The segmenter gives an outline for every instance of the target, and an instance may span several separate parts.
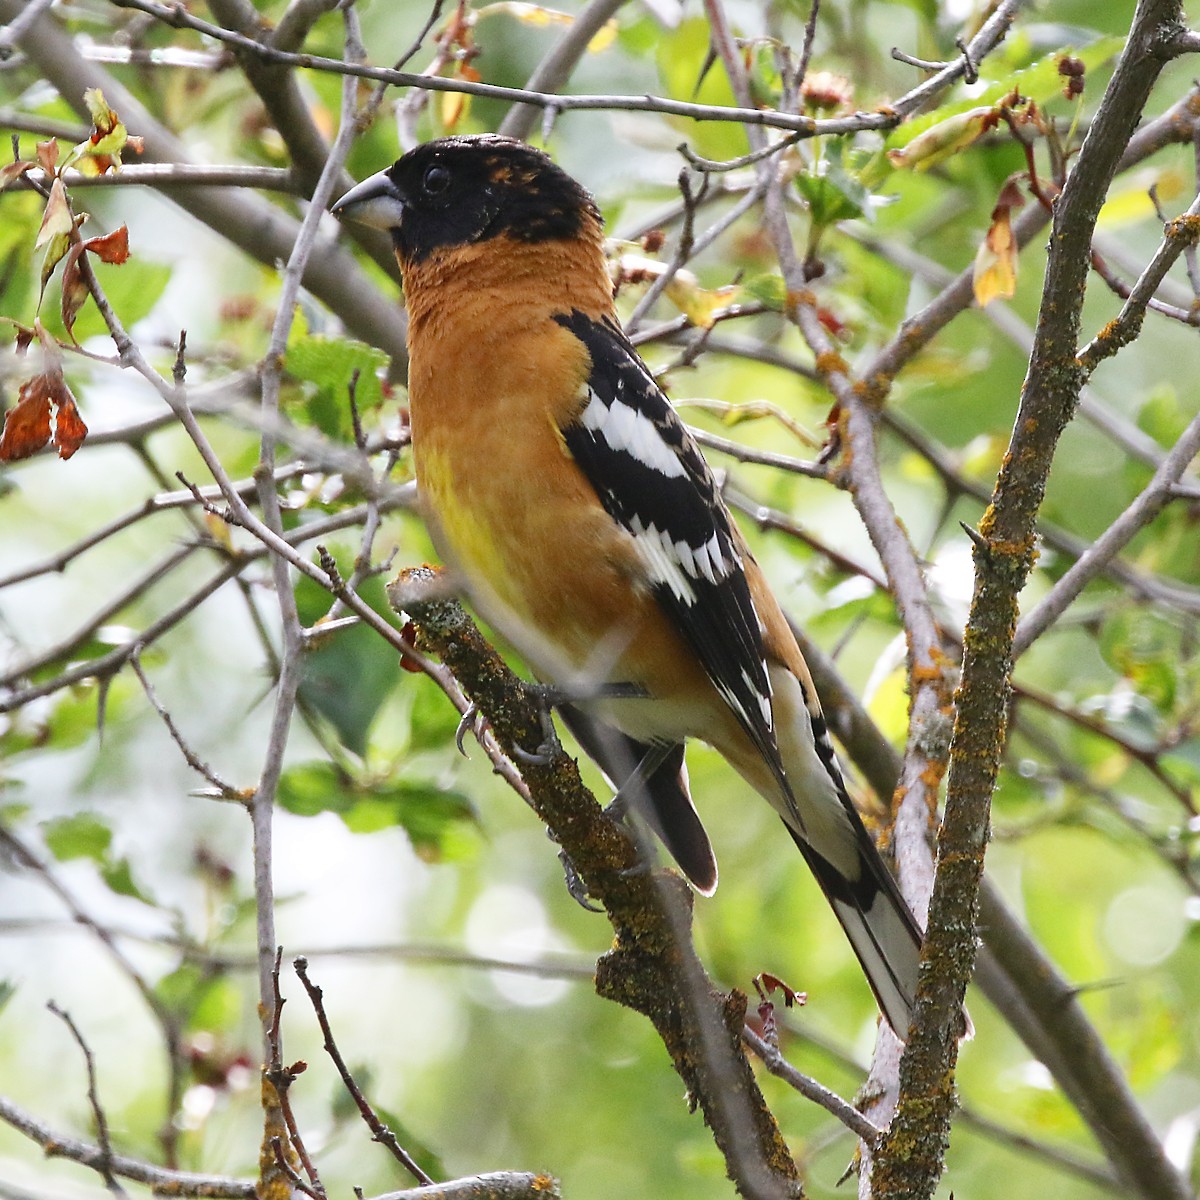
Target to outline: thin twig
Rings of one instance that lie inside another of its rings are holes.
[[[297,957],[293,964],[297,974],[310,999],[324,1039],[323,1046],[333,1062],[347,1091],[354,1101],[364,1121],[371,1130],[374,1139],[387,1148],[419,1183],[427,1185],[434,1182],[400,1144],[394,1133],[382,1122],[358,1086],[340,1053],[324,1008],[322,990],[308,978],[306,958]]]
[[[106,1155],[100,1147],[54,1130],[6,1098],[0,1096],[0,1119],[42,1147],[47,1157],[62,1158],[101,1172],[105,1161],[113,1174],[146,1185],[167,1196],[193,1197],[197,1200],[252,1200],[256,1195],[255,1181],[172,1170],[119,1154]]]
[[[1200,416],[1195,417],[1162,462],[1151,481],[1139,495],[1054,585],[1052,589],[1021,620],[1014,639],[1013,654],[1018,658],[1054,622],[1079,595],[1090,581],[1102,572],[1139,531],[1147,527],[1172,499],[1172,489],[1200,451]]]
[[[128,1195],[118,1181],[113,1171],[113,1155],[107,1118],[99,1097],[94,1056],[85,1038],[69,1013],[52,1000],[47,1003],[48,1010],[64,1022],[78,1046],[84,1058],[87,1078],[87,1097],[96,1125],[100,1159],[96,1166],[110,1192],[117,1196],[124,1197]]]
[[[187,765],[199,774],[226,799],[247,802],[248,796],[245,790],[236,788],[223,779],[217,772],[200,758],[185,740],[170,714],[160,701],[141,664],[138,654],[134,653],[129,660],[129,665],[141,683],[148,700],[161,719],[183,755]]]
[[[1200,239],[1200,194],[1184,215],[1168,223],[1160,246],[1132,289],[1119,315],[1079,351],[1078,361],[1088,375],[1101,363],[1137,337],[1147,308],[1166,273],[1188,246],[1194,247]],[[1184,318],[1190,320],[1191,313],[1186,313]]]
[[[760,1059],[771,1074],[783,1080],[800,1094],[816,1103],[829,1112],[858,1137],[869,1144],[877,1143],[883,1132],[849,1103],[814,1079],[800,1072],[787,1061],[777,1047],[770,1044],[748,1027],[743,1027],[742,1040]]]

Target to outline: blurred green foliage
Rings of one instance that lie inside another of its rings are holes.
[[[596,999],[582,974],[609,945],[609,928],[568,899],[553,846],[467,735],[468,762],[453,747],[458,714],[429,679],[407,672],[371,630],[339,627],[311,639],[278,798],[275,873],[285,996],[285,1058],[309,1061],[292,1094],[330,1190],[377,1192],[408,1183],[348,1113],[288,959],[306,951],[343,1051],[391,1122],[438,1175],[518,1168],[553,1172],[572,1199],[729,1197],[723,1165],[647,1022]],[[1191,497],[1168,505],[1123,556],[1144,586],[1101,577],[1018,665],[1011,737],[995,804],[990,876],[1073,984],[1158,1128],[1193,1162],[1200,1094],[1200,892],[1197,869],[1200,706],[1198,506]],[[89,915],[127,936],[136,967],[185,1039],[179,1162],[190,1169],[252,1176],[258,1156],[257,1091],[233,1066],[258,1061],[251,833],[240,804],[214,802],[129,676],[52,691],[0,716],[2,821],[39,852]],[[955,88],[894,133],[799,144],[789,198],[797,245],[820,256],[814,290],[848,360],[862,366],[978,251],[1004,183],[1027,162],[1003,125],[920,173],[892,168],[883,155],[943,121],[1021,89],[1063,136],[1093,113],[1133,4],[1047,0],[983,66],[981,84]],[[171,507],[32,579],[9,578],[158,494],[208,480],[194,451],[127,371],[68,355],[67,375],[94,432],[152,422],[135,440],[97,439],[66,465],[43,456],[0,470],[0,699],[104,653],[152,624],[252,543],[214,514]],[[1012,302],[963,312],[898,377],[878,428],[888,492],[921,556],[947,633],[960,633],[972,582],[962,522],[978,523],[1014,417],[1040,294],[1044,235],[1022,255]],[[766,969],[808,994],[808,1005],[785,1018],[784,1049],[797,1066],[852,1096],[872,1044],[876,1009],[839,932],[777,821],[707,749],[689,752],[692,786],[721,860],[721,889],[696,909],[697,945],[721,985],[745,989]],[[27,870],[0,875],[11,925],[0,927],[0,1085],[56,1127],[84,1134],[88,1119],[77,1059],[43,1002],[68,1003],[95,1048],[102,1094],[122,1151],[155,1156],[169,1077],[160,1032],[126,975]],[[188,383],[204,386],[258,362],[278,297],[278,273],[248,262],[141,189],[76,190],[75,209],[96,212],[87,234],[128,223],[133,258],[101,272],[111,300],[157,366],[169,373],[179,328],[188,328]],[[782,532],[745,531],[786,606],[827,651],[898,749],[907,725],[902,631],[889,596],[845,561],[880,571],[850,501],[831,485],[712,453],[736,492],[783,513],[841,559]],[[677,338],[644,347],[677,398],[763,405],[738,414],[685,406],[687,420],[753,448],[812,458],[831,405],[783,311],[788,298],[756,216],[746,216],[690,265],[702,290],[738,283],[752,313],[719,323],[685,366]],[[1089,545],[1149,481],[1148,451],[1169,447],[1196,413],[1194,331],[1152,313],[1138,342],[1094,377],[1088,403],[1109,416],[1107,433],[1083,415],[1066,434],[1043,511],[1047,539],[1023,603],[1028,609],[1074,561],[1051,540],[1060,530]],[[243,789],[255,785],[270,724],[277,616],[269,570],[258,561],[171,630],[142,658],[181,736],[201,760]],[[680,140],[708,159],[735,158],[750,147],[738,125],[628,112],[559,114],[547,148],[595,191],[618,238],[641,232],[676,201]],[[404,390],[387,385],[384,360],[307,297],[286,353],[285,418],[352,451],[349,380],[368,436],[402,428]],[[825,0],[810,68],[843,76],[851,108],[871,112],[921,76],[888,56],[893,44],[922,56],[952,58],[962,10],[928,0]],[[286,147],[238,70],[139,64],[106,66],[156,117],[214,162],[287,165]],[[585,55],[571,88],[732,104],[705,22],[691,7],[673,28],[627,4],[612,45]],[[1017,1133],[1095,1158],[1084,1124],[996,1013],[972,995],[978,1037],[964,1050],[959,1080],[964,1107]],[[1042,1193],[1091,1200],[1107,1189],[961,1120],[940,1194],[995,1200]],[[1117,184],[1096,245],[1129,282],[1161,238],[1145,189],[1155,183],[1173,215],[1194,188],[1190,147],[1168,148]],[[854,1146],[823,1111],[763,1079],[812,1197],[830,1197]],[[18,190],[0,196],[0,315],[32,325],[41,201]],[[775,46],[800,47],[808,3],[730,4],[762,101],[775,103],[782,82]],[[478,23],[471,63],[487,82],[521,85],[558,33],[500,13]],[[211,41],[101,5],[61,13],[68,29],[95,43],[214,53]],[[387,106],[351,151],[349,170],[361,178],[397,156],[405,119],[421,138],[445,132],[449,111],[439,98],[398,122]],[[332,466],[285,485],[289,531],[359,503],[360,485]],[[77,120],[30,66],[0,74],[6,115],[26,157],[36,139],[13,117]],[[182,542],[198,549],[35,672],[20,670]],[[371,61],[390,64],[414,39],[427,6],[362,5]],[[202,419],[231,476],[249,477],[259,456],[255,424],[237,411]],[[403,566],[432,556],[418,517],[384,516],[374,552]],[[77,1168],[43,1166],[31,1145],[0,1131],[2,1180],[77,1178]],[[296,79],[318,129],[334,128],[341,80],[309,71]],[[715,178],[696,215],[700,231],[741,196],[748,174]],[[1070,48],[1088,70],[1082,109],[1062,96],[1057,61]],[[1114,316],[1122,301],[1094,279],[1085,309],[1085,338]],[[494,129],[505,106],[479,98],[460,111],[456,132]],[[294,597],[306,628],[323,621],[332,599],[302,578]],[[1152,116],[1185,93],[1194,67],[1176,63],[1154,94]],[[305,43],[312,53],[341,54],[341,22],[326,14]],[[90,302],[75,329],[93,354],[113,354]],[[361,544],[357,528],[324,539],[347,576]],[[12,405],[28,362],[4,352],[0,404]],[[359,590],[387,615],[380,576]],[[411,462],[398,453],[392,480],[407,480]],[[272,202],[295,215],[303,205],[281,193]],[[42,317],[55,330],[53,284]]]

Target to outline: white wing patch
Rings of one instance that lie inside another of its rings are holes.
[[[589,402],[581,414],[580,421],[584,428],[600,434],[611,449],[628,453],[639,462],[668,478],[683,477],[686,473],[685,466],[674,449],[666,443],[652,420],[635,408],[618,400],[609,405],[589,389]]]
[[[741,565],[740,558],[732,548],[729,558],[723,553],[717,533],[699,547],[694,547],[684,540],[672,541],[667,533],[659,530],[654,523],[645,526],[639,516],[633,516],[630,528],[653,583],[666,585],[679,600],[689,605],[696,603],[698,597],[691,581],[703,578],[713,584],[718,584]]]
[[[683,542],[674,543],[652,523],[648,527],[643,525],[640,517],[634,516],[630,528],[652,582],[667,586],[678,600],[688,605],[694,604],[698,597],[685,572],[679,552],[681,546],[687,553],[686,562],[693,563],[690,548]]]

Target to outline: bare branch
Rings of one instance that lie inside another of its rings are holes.
[[[768,1072],[786,1082],[801,1095],[823,1107],[860,1138],[873,1145],[883,1133],[849,1103],[814,1079],[799,1072],[784,1058],[779,1049],[760,1037],[748,1027],[744,1027],[741,1039],[762,1061]]]
[[[1184,215],[1168,223],[1160,247],[1129,293],[1128,299],[1117,317],[1079,351],[1078,362],[1089,376],[1101,362],[1114,355],[1138,336],[1147,309],[1168,270],[1188,247],[1194,247],[1200,239],[1200,195]]]
[[[254,1182],[167,1169],[119,1154],[106,1155],[99,1146],[65,1135],[52,1129],[6,1098],[0,1096],[0,1119],[42,1147],[47,1157],[64,1158],[103,1173],[105,1161],[115,1175],[150,1186],[166,1195],[197,1198],[195,1200],[253,1200],[256,1194]]]
[[[518,1172],[496,1172],[458,1179],[417,1188],[385,1193],[371,1200],[561,1200],[561,1194],[556,1180],[546,1175]]]
[[[877,1197],[926,1197],[938,1178],[954,1098],[944,1084],[958,1056],[953,1028],[975,951],[976,897],[988,835],[990,804],[1003,743],[1005,705],[995,702],[1008,691],[1018,595],[1033,565],[1035,520],[1060,434],[1074,413],[1083,377],[1075,362],[1080,315],[1091,256],[1091,234],[1102,201],[1163,62],[1155,49],[1161,34],[1178,20],[1178,6],[1171,0],[1140,0],[1124,51],[1054,211],[1054,229],[1034,350],[1012,438],[988,513],[979,527],[984,548],[976,547],[976,588],[965,638],[963,678],[959,691],[945,816],[938,839],[939,855],[913,1029],[901,1066],[901,1100],[880,1154],[873,1183]],[[1168,1162],[1148,1125],[1143,1122],[1136,1131],[1144,1168],[1125,1182],[1141,1196],[1183,1198],[1191,1189]]]
[[[1131,504],[1080,557],[1070,569],[1021,621],[1014,638],[1013,655],[1018,658],[1058,618],[1083,590],[1141,530],[1150,524],[1157,515],[1173,499],[1173,488],[1200,451],[1200,416],[1192,421],[1163,461],[1150,483]]]
[[[69,1012],[59,1007],[53,1000],[47,1003],[48,1010],[65,1023],[83,1055],[86,1069],[88,1101],[95,1121],[101,1158],[96,1168],[103,1178],[107,1189],[116,1196],[125,1198],[128,1194],[117,1180],[113,1172],[113,1155],[107,1118],[99,1097],[94,1054]]]
[[[434,1182],[400,1144],[394,1133],[380,1119],[356,1083],[337,1046],[323,1003],[322,989],[310,981],[307,961],[301,957],[294,960],[294,968],[308,995],[323,1036],[323,1046],[333,1062],[347,1091],[354,1101],[364,1121],[371,1130],[374,1140],[384,1146],[419,1183],[426,1185]]]

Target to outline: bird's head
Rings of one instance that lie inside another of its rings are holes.
[[[494,135],[441,138],[418,146],[388,168],[357,185],[333,206],[333,214],[389,231],[402,266],[419,263],[441,250],[449,250],[503,236],[525,243],[572,239],[600,224],[600,215],[588,192],[542,152],[520,141]]]

